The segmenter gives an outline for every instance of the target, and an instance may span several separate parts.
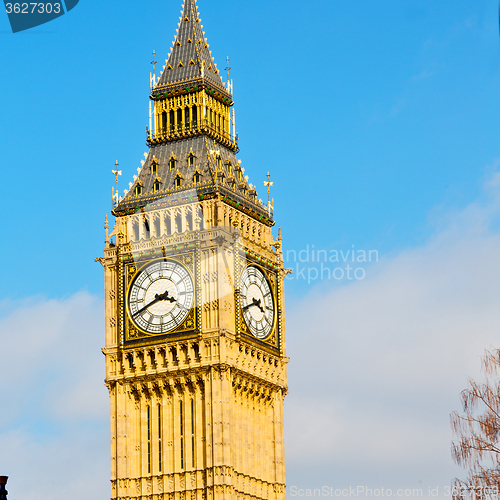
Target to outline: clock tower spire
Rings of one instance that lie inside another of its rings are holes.
[[[231,82],[224,83],[209,49],[195,0],[185,0],[173,45],[158,80],[153,74],[151,88],[152,118],[146,139],[149,150],[124,194],[115,194],[113,205],[114,229],[106,234],[103,263],[105,274],[105,334],[106,380],[111,402],[111,499],[164,500],[285,499],[283,404],[287,390],[284,309],[284,276],[281,230],[276,241],[273,236],[274,212],[271,204],[263,205],[237,157],[238,141],[235,131]]]

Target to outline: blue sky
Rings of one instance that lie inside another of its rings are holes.
[[[493,1],[431,2],[410,0],[377,2],[321,1],[306,3],[255,2],[251,4],[217,1],[199,7],[212,52],[222,69],[228,55],[235,89],[236,115],[243,164],[263,199],[267,197],[262,183],[268,170],[272,174],[277,223],[283,227],[286,247],[298,250],[308,243],[321,248],[377,248],[382,254],[420,243],[433,231],[428,219],[429,211],[443,203],[461,207],[479,194],[479,181],[498,155],[499,61],[497,6]],[[6,206],[15,207],[17,220],[7,219],[3,245],[10,262],[5,273],[10,286],[1,291],[1,297],[41,294],[55,298],[86,289],[93,293],[101,293],[101,272],[92,260],[102,252],[103,215],[109,211],[113,164],[117,159],[124,173],[120,186],[126,188],[145,151],[150,62],[154,48],[161,63],[166,56],[177,26],[180,2],[153,1],[146,10],[142,3],[94,2],[86,0],[67,15],[31,31],[10,35],[7,15],[0,16],[2,43],[1,142]],[[25,262],[39,262],[36,274]]]
[[[267,195],[262,183],[270,170],[277,223],[283,228],[285,251],[311,248],[328,250],[377,249],[379,260],[362,266],[366,273],[364,280],[305,280],[293,275],[287,284],[287,317],[291,392],[288,398],[287,464],[289,482],[314,485],[332,477],[343,444],[332,435],[330,449],[321,451],[300,440],[311,416],[302,411],[309,391],[299,368],[312,362],[301,357],[303,332],[313,304],[323,304],[323,311],[336,310],[339,320],[332,325],[318,312],[308,337],[320,339],[354,360],[385,324],[386,343],[379,342],[372,348],[383,356],[396,349],[395,357],[415,356],[413,343],[435,331],[435,353],[445,353],[458,327],[463,350],[454,356],[456,362],[434,370],[432,353],[421,373],[433,373],[440,392],[431,411],[437,420],[424,424],[443,440],[426,455],[442,457],[429,473],[429,483],[448,483],[455,471],[450,467],[448,414],[459,405],[458,394],[478,365],[481,352],[498,338],[496,243],[499,231],[498,184],[500,93],[500,48],[496,0],[386,0],[382,2],[339,0],[302,2],[197,0],[210,47],[220,70],[229,55],[242,163],[263,200]],[[1,240],[5,260],[0,295],[1,337],[10,341],[17,330],[15,315],[29,316],[58,304],[67,315],[77,314],[78,304],[99,320],[103,283],[102,267],[93,260],[102,255],[104,215],[111,210],[112,167],[117,159],[123,172],[119,189],[126,189],[145,152],[150,63],[155,48],[160,68],[175,34],[181,1],[130,2],[82,0],[71,12],[46,25],[12,35],[6,14],[0,16],[1,59],[0,74],[0,158],[2,162],[4,222]],[[35,418],[22,403],[0,423],[0,441],[14,434],[28,447],[47,436],[60,439],[97,426],[106,440],[106,398],[87,419],[55,421],[53,408]],[[426,405],[421,396],[429,386],[409,380],[414,391],[387,393],[389,411],[375,414],[372,422],[408,422],[402,408]],[[347,397],[324,402],[319,395],[309,404],[327,420],[318,429],[346,426],[358,407]],[[384,476],[386,484],[407,478],[402,472],[381,474],[354,456],[349,464],[360,476],[338,473],[352,483]],[[41,383],[65,376],[42,365],[25,380]],[[344,383],[353,382],[351,393],[370,401],[348,369]],[[390,305],[406,296],[408,315],[400,317]],[[304,455],[322,456],[323,467],[306,468]],[[103,343],[100,330],[88,336],[97,351]],[[371,377],[369,355],[366,364],[359,367],[360,378]],[[400,346],[396,332],[407,330],[407,342]],[[73,377],[87,379],[90,373],[82,367]],[[419,468],[414,462],[397,462],[409,470]],[[385,298],[376,310],[370,306],[377,297]],[[61,338],[42,327],[39,335]],[[30,395],[29,385],[19,387],[20,393]],[[328,376],[343,379],[334,367]],[[381,388],[388,381],[380,375]]]

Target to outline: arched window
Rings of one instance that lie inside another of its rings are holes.
[[[160,218],[157,217],[154,221],[155,236],[158,237],[160,236],[161,229],[160,222]]]
[[[162,442],[163,438],[162,427],[163,429],[162,422],[162,408],[160,403],[159,402],[157,406],[158,410],[158,464],[159,472],[163,471],[162,470]]]
[[[180,213],[178,213],[175,218],[176,232],[178,232],[178,233],[182,232],[182,218]]]
[[[194,402],[192,398],[191,403],[191,446],[192,464],[193,469],[195,466],[195,419]]]
[[[174,110],[170,110],[170,114],[169,112],[170,118],[170,131],[172,132],[174,131],[175,119],[175,115]]]
[[[180,131],[182,130],[182,124],[183,126],[182,120],[183,116],[182,109],[178,109],[177,112],[177,130]]]
[[[150,406],[147,406],[147,458],[148,470],[148,474],[151,473],[151,419]]]
[[[175,186],[176,188],[181,187],[181,178],[179,177],[178,176],[175,180]]]
[[[157,167],[158,163],[156,159],[153,159],[151,162],[151,173],[152,175],[156,175],[157,173]]]
[[[188,213],[186,216],[186,230],[191,231],[193,230],[193,217],[191,213]]]
[[[153,191],[156,192],[160,191],[160,182],[157,178],[157,181],[156,179],[153,185]]]
[[[165,230],[167,235],[170,235],[172,232],[171,223],[171,219],[169,214],[167,214],[164,220],[165,224]]]
[[[193,106],[192,109],[192,117],[193,125],[196,126],[197,124],[198,117],[197,116],[197,106]]]
[[[190,111],[189,107],[186,107],[184,111],[184,117],[185,115],[184,122],[187,128],[190,124]]]
[[[144,214],[143,219],[143,225],[145,238],[148,239],[150,238],[150,227],[149,222],[146,216]]]
[[[181,400],[180,403],[180,410],[179,414],[180,420],[180,456],[181,454],[180,461],[180,468],[184,470],[184,427],[183,408],[183,404]]]
[[[167,130],[167,115],[166,111],[163,111],[162,114],[162,127],[161,127],[163,132],[165,133]]]
[[[188,157],[188,165],[190,166],[194,166],[195,162],[195,158],[194,154],[191,153]]]
[[[193,181],[194,179],[194,184],[199,184],[201,180],[201,176],[199,172],[197,172],[194,174]]]
[[[174,170],[176,167],[176,162],[175,158],[171,158],[169,162],[169,166],[170,170]]]

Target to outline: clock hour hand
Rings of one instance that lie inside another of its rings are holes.
[[[155,299],[153,300],[148,304],[134,313],[133,316],[135,316],[141,313],[145,310],[149,308],[149,307],[162,300],[167,300],[171,302],[171,303],[176,301],[177,300],[173,297],[169,297],[168,295],[168,291],[167,289],[164,293],[155,295]]]
[[[259,299],[253,303],[261,310],[261,312],[265,314],[265,310],[262,308],[261,303],[261,299]]]
[[[261,299],[257,300],[254,298],[252,298],[252,303],[242,308],[243,311],[253,306],[257,306],[264,314],[265,312],[261,305]]]
[[[157,295],[160,299],[161,300],[167,300],[172,303],[176,301],[177,300],[173,297],[169,297],[168,294],[168,290],[166,290],[163,294]]]

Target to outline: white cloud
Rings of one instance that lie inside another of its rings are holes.
[[[10,477],[8,485],[9,499],[81,500],[106,496],[109,490],[109,466],[108,397],[104,382],[103,358],[100,348],[104,340],[102,314],[103,306],[101,301],[83,292],[63,300],[50,300],[36,298],[18,302],[12,301],[0,305],[3,315],[0,319],[0,340],[2,347],[2,361],[0,365],[0,393],[2,401],[0,415],[0,472]]]
[[[440,225],[435,235],[423,246],[405,251],[376,263],[365,279],[327,292],[322,288],[288,310],[287,331],[290,394],[286,403],[287,483],[301,487],[318,488],[325,484],[340,487],[362,484],[388,488],[424,486],[440,486],[442,491],[456,474],[466,475],[452,464],[450,453],[449,413],[460,408],[459,393],[466,385],[468,376],[478,377],[482,352],[492,345],[500,346],[500,235],[491,227],[500,213],[500,175],[495,173],[485,184],[485,201],[472,204],[460,211],[447,211],[442,208],[432,216]]]
[[[30,299],[16,304],[10,304],[11,313],[0,319],[0,335],[4,352],[8,354],[0,366],[0,392],[7,395],[11,404],[7,412],[0,417],[0,424],[13,417],[31,398],[39,403],[43,394],[42,411],[61,417],[101,415],[105,406],[105,397],[98,398],[88,389],[100,383],[99,393],[106,395],[106,390],[101,386],[104,375],[102,354],[100,350],[104,340],[103,325],[103,305],[95,298],[83,292],[64,300],[45,300],[41,298]],[[75,384],[80,385],[75,392]],[[44,382],[40,388],[40,379]]]

